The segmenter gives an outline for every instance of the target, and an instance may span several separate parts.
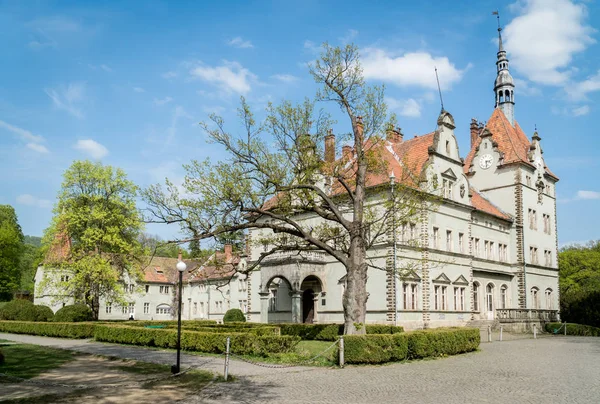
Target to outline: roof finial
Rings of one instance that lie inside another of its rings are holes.
[[[438,76],[437,67],[434,67],[435,71],[436,79],[439,93],[441,105],[441,113],[445,112],[444,111],[443,101],[442,96],[441,89]]]
[[[497,27],[499,39],[499,48],[498,52],[502,52],[504,51],[503,46],[501,34],[502,29],[500,23],[499,11],[497,10],[492,12],[492,15],[496,15],[497,19],[498,29]]]

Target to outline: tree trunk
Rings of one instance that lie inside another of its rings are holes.
[[[366,261],[366,247],[363,237],[354,237],[351,242],[350,251],[349,264],[347,268],[346,285],[343,297],[343,304],[345,323],[344,334],[366,334],[365,324],[366,312],[366,305],[368,296],[366,287],[368,276],[367,271],[368,267]]]

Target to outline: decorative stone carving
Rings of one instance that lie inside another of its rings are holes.
[[[460,186],[460,197],[463,198],[465,194],[466,190],[465,186],[466,185],[462,184]]]

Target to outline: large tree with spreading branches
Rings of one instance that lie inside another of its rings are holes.
[[[418,173],[412,173],[407,162],[403,171],[406,178],[397,178],[395,192],[390,197],[389,180],[374,186],[367,181],[370,176],[389,177],[388,165],[382,155],[386,134],[394,125],[395,118],[389,115],[384,100],[384,87],[366,85],[360,63],[358,49],[351,44],[341,48],[324,44],[321,56],[310,67],[310,73],[320,88],[314,100],[307,100],[297,105],[285,101],[278,105],[269,104],[264,121],[258,123],[249,105],[242,97],[239,115],[244,129],[239,133],[230,133],[221,117],[211,114],[209,122],[202,122],[201,126],[212,142],[222,146],[228,157],[225,161],[193,161],[185,167],[187,173],[183,186],[184,192],[170,182],[148,188],[143,194],[148,207],[147,221],[179,224],[185,236],[177,241],[182,243],[220,237],[224,234],[242,231],[254,231],[262,235],[252,241],[264,245],[258,257],[247,266],[246,272],[255,268],[267,257],[276,253],[300,254],[312,251],[325,252],[343,265],[347,271],[343,305],[346,334],[363,333],[366,313],[368,271],[370,267],[389,270],[370,261],[367,251],[378,243],[390,240],[390,223],[398,224],[409,219],[417,221],[427,199],[419,189]],[[348,142],[352,150],[339,159],[323,157],[322,144],[334,136],[337,143]],[[324,106],[332,104],[340,108],[348,132],[335,135],[330,130],[334,123],[326,110],[317,108],[317,104]]]

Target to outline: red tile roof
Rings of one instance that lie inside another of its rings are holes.
[[[504,212],[499,208],[483,196],[483,195],[473,188],[470,188],[471,194],[470,200],[472,205],[476,210],[487,213],[494,216],[507,220],[513,220],[512,216]]]
[[[495,108],[485,127],[491,132],[493,141],[497,143],[498,149],[503,154],[503,164],[508,164],[520,162],[534,167],[528,158],[528,153],[531,143],[515,120],[514,128],[510,123],[500,108]],[[477,136],[476,140],[465,160],[463,168],[465,173],[468,173],[472,164],[477,149],[481,142],[481,137]],[[546,166],[545,168],[546,174],[558,179]]]

